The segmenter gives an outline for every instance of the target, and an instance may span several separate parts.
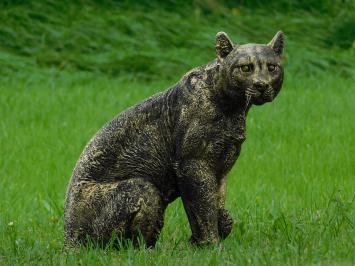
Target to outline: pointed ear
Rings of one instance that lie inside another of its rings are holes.
[[[278,56],[281,56],[282,53],[284,48],[284,35],[282,31],[278,31],[274,37],[273,38],[268,45],[269,46],[271,47]]]
[[[216,42],[215,46],[218,59],[222,61],[233,49],[234,48],[234,44],[233,43],[225,32],[218,32],[216,35]]]

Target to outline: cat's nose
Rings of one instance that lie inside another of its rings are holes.
[[[265,91],[267,87],[267,83],[266,82],[261,80],[258,80],[254,82],[254,86],[257,90],[261,92]]]

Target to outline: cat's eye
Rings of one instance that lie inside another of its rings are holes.
[[[268,65],[268,71],[271,72],[275,71],[276,70],[276,66],[274,65],[270,65],[272,64]]]
[[[252,71],[252,65],[248,64],[250,65],[244,65],[240,66],[240,68],[242,71],[243,72],[248,72]]]

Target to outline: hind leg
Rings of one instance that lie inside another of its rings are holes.
[[[130,238],[132,239],[135,245],[137,245],[140,236],[142,236],[147,247],[154,247],[163,226],[164,213],[166,206],[163,202],[159,193],[155,186],[148,182],[140,180],[135,181],[135,191],[132,195],[136,200],[138,202],[139,210],[135,213],[130,222],[128,233]]]
[[[158,191],[154,185],[149,182],[142,179],[131,179],[118,182],[115,184],[102,184],[96,183],[74,186],[69,193],[66,205],[65,216],[65,226],[66,242],[69,247],[74,242],[83,242],[88,235],[92,239],[102,243],[106,243],[110,240],[113,232],[125,238],[132,239],[134,243],[138,243],[138,236],[141,234],[147,246],[154,246],[163,225],[163,218],[165,207]]]

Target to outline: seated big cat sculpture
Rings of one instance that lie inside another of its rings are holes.
[[[283,80],[283,69],[281,65],[281,57],[284,45],[284,37],[282,32],[278,32],[269,44],[234,44],[226,33],[220,32],[216,35],[216,59],[205,65],[193,69],[183,76],[177,84],[122,112],[101,128],[86,146],[75,167],[66,195],[64,224],[65,228],[65,245],[71,247],[86,241],[87,237],[101,243],[107,243],[114,233],[137,244],[139,236],[143,238],[146,246],[151,247],[155,245],[163,225],[164,213],[168,204],[181,197],[192,230],[191,243],[200,245],[217,243],[228,236],[232,230],[233,220],[229,213],[224,207],[227,175],[240,154],[241,146],[245,139],[246,116],[250,107],[273,101],[281,89]]]

